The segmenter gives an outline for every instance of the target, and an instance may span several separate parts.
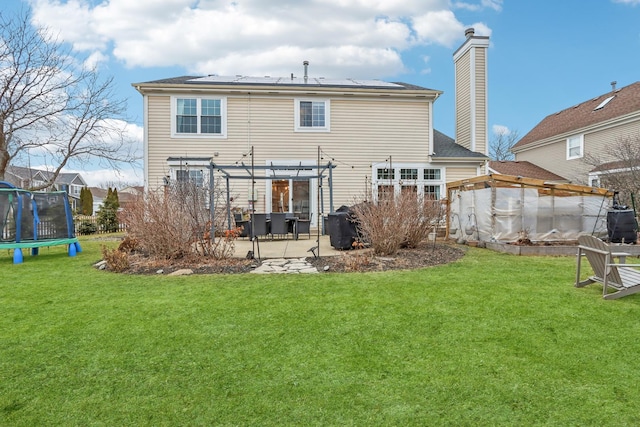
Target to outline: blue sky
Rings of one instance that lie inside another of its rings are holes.
[[[27,5],[32,8],[34,19],[70,43],[78,57],[97,64],[101,73],[114,76],[120,96],[128,99],[130,121],[142,130],[142,99],[130,83],[189,74],[284,76],[302,73],[302,60],[310,60],[309,74],[317,76],[343,78],[378,78],[389,81],[401,81],[443,91],[434,108],[435,128],[454,137],[454,80],[452,55],[464,40],[464,28],[474,27],[477,35],[490,35],[489,64],[489,127],[517,132],[522,137],[547,115],[608,92],[614,79],[620,88],[640,79],[640,0],[403,0],[109,0],[2,0],[3,14]],[[142,182],[140,167],[124,171],[119,177],[88,165],[82,171],[92,184],[109,181]]]

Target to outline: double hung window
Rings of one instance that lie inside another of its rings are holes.
[[[403,180],[417,180],[418,176],[418,169],[416,168],[401,168],[400,171],[400,179]]]
[[[577,135],[567,139],[567,160],[575,159],[583,157],[583,135]]]
[[[377,171],[377,180],[393,180],[395,177],[395,171],[394,169],[384,168],[378,168]]]
[[[427,199],[432,200],[436,200],[440,199],[440,185],[425,185],[424,188],[424,197]]]
[[[226,98],[192,97],[175,97],[172,105],[173,111],[173,136],[195,136],[224,137],[226,133]]]
[[[330,105],[329,100],[317,100],[295,99],[295,130],[301,132],[328,132],[330,129]]]
[[[440,181],[441,179],[441,170],[439,169],[424,169],[424,180],[427,181]]]
[[[423,193],[425,198],[432,200],[436,200],[440,199],[441,195],[442,179],[441,173],[441,169],[425,168],[423,172],[423,179],[425,184],[423,188]]]
[[[203,170],[192,170],[176,169],[176,181],[183,183],[189,183],[193,184],[197,187],[204,187],[204,177]]]

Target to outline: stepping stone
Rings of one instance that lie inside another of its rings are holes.
[[[180,269],[168,274],[168,276],[178,276],[191,275],[193,274],[193,270],[189,269]]]

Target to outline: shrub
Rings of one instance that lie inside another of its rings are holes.
[[[119,204],[117,190],[113,190],[109,187],[107,195],[101,207],[97,213],[97,222],[102,227],[105,232],[117,232],[119,229],[119,223],[118,212]]]
[[[138,242],[141,249],[152,257],[166,259],[182,258],[188,255],[196,255],[221,259],[231,257],[235,248],[235,241],[240,233],[239,229],[226,231],[217,236],[210,236],[211,225],[210,212],[206,207],[207,193],[200,188],[188,182],[180,182],[165,187],[163,192],[151,192],[129,204],[123,214],[123,220],[127,225],[127,235]],[[216,203],[216,230],[222,230],[226,207],[223,203]]]
[[[438,222],[442,219],[444,212],[441,202],[434,200],[421,200],[416,195],[406,194],[398,198],[398,209],[400,213],[401,219],[404,223],[404,240],[400,246],[410,248],[416,248],[422,241],[426,240],[431,232],[435,232]]]
[[[94,223],[90,221],[82,221],[79,226],[78,229],[78,233],[81,235],[86,235],[95,234],[97,231],[97,225]]]
[[[97,221],[105,232],[117,232],[119,227],[117,214],[116,210],[111,209],[103,207],[98,212],[97,217]]]
[[[230,230],[225,230],[222,236],[218,238],[211,240],[212,247],[211,252],[212,256],[216,259],[225,259],[230,258],[233,254],[235,250],[235,242],[241,233],[243,228],[237,227]]]
[[[109,248],[103,245],[101,248],[104,261],[106,261],[107,267],[110,270],[116,272],[122,272],[126,270],[130,267],[128,254],[118,249],[114,248]]]
[[[137,251],[141,249],[140,247],[140,243],[137,239],[130,236],[131,235],[126,235],[118,246],[118,250],[127,253],[132,253]]]
[[[358,272],[365,271],[372,264],[373,260],[372,254],[370,253],[357,253],[353,255],[344,255],[344,265],[345,271],[352,272]]]
[[[127,225],[127,236],[138,241],[141,247],[152,257],[168,259],[182,258],[191,244],[195,241],[194,230],[187,217],[180,212],[180,207],[169,197],[164,197],[157,193],[150,193],[144,199],[140,199],[130,204],[124,214]]]
[[[376,255],[393,255],[402,247],[417,247],[429,234],[437,224],[442,212],[440,202],[423,199],[414,193],[406,192],[395,197],[391,194],[382,194],[376,203],[366,202],[355,204],[352,208],[354,220],[363,239],[370,243]]]

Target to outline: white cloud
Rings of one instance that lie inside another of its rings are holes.
[[[456,41],[460,39],[460,35],[464,33],[465,26],[457,20],[453,12],[449,10],[441,10],[437,11],[431,11],[419,16],[413,18],[413,26],[418,36],[419,41],[426,44],[435,43],[441,44],[448,47],[452,47]]]
[[[212,0],[67,0],[32,0],[34,19],[70,43],[76,51],[91,55],[94,62],[104,61],[104,55],[111,55],[129,67],[164,67],[179,66],[191,73],[223,74],[286,75],[299,69],[303,59],[316,64],[318,74],[327,77],[381,77],[406,72],[401,53],[410,48],[435,44],[451,47],[464,39],[464,24],[457,19],[448,0],[321,0],[284,0],[276,2],[249,0],[239,2]],[[481,0],[477,7],[500,10],[503,0]]]
[[[503,0],[481,0],[481,4],[475,4],[463,2],[454,2],[452,6],[456,9],[463,9],[471,11],[480,11],[484,9],[492,9],[496,11],[501,11],[502,9]]]
[[[98,68],[101,63],[108,62],[109,58],[107,55],[99,51],[94,51],[84,62],[84,64],[87,69],[91,69]]]
[[[424,75],[426,74],[430,74],[432,70],[431,69],[431,68],[427,66],[420,71],[420,74]],[[428,56],[422,56],[422,59],[426,66],[429,62],[431,58]]]
[[[493,124],[492,129],[494,135],[502,135],[507,136],[511,134],[511,130],[506,126],[502,125],[494,125]]]
[[[107,46],[109,37],[95,30],[97,23],[95,19],[95,14],[83,0],[71,0],[63,4],[57,1],[41,0],[32,0],[33,19],[37,25],[47,28],[56,36],[63,40],[72,44],[74,50],[81,51],[104,50]]]
[[[492,32],[492,30],[483,23],[479,22],[480,23],[475,23],[470,25],[470,27],[473,27],[475,31],[475,35],[478,36],[491,36]]]
[[[138,167],[133,166],[119,169],[121,170],[109,169],[78,170],[65,170],[65,172],[73,172],[80,173],[90,187],[105,187],[109,185],[121,188],[127,185],[142,185],[143,179],[143,174],[142,165],[136,166]]]

